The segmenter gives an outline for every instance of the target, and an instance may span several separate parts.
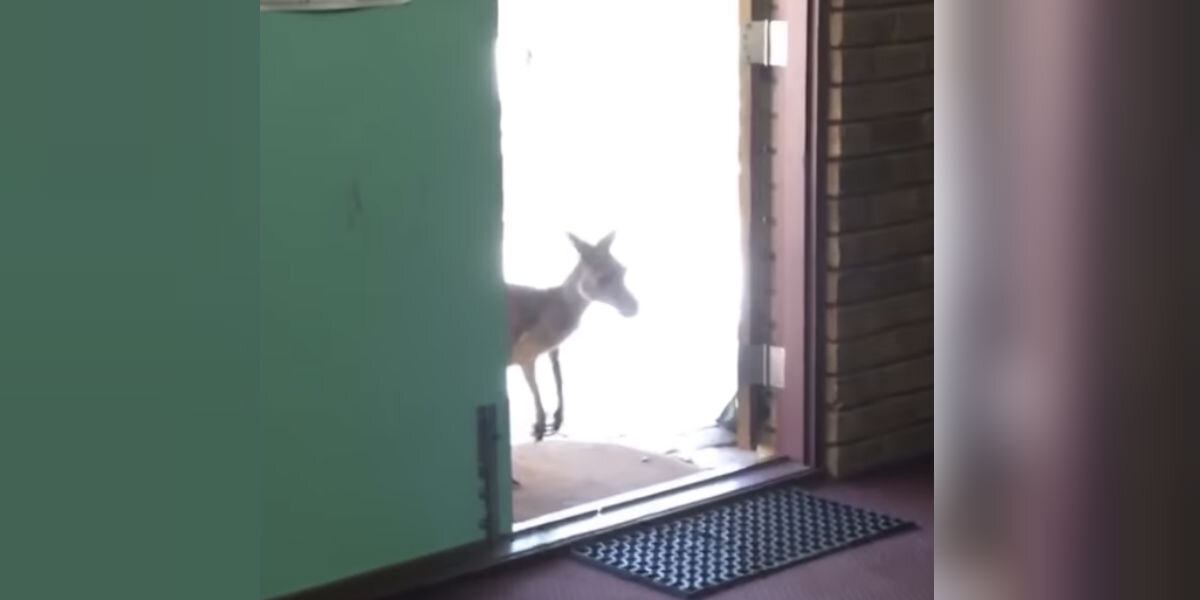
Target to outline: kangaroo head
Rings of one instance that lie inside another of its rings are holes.
[[[638,313],[638,303],[625,285],[625,268],[610,254],[610,248],[616,233],[612,231],[595,245],[588,244],[573,234],[568,234],[571,241],[580,255],[580,267],[579,290],[586,299],[601,302],[614,307],[625,317],[632,317]]]

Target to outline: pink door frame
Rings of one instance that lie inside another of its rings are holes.
[[[822,440],[824,395],[826,231],[825,203],[826,113],[829,78],[825,50],[829,0],[779,0],[777,18],[788,23],[788,63],[781,70],[774,101],[776,112],[774,139],[779,141],[773,171],[779,174],[775,202],[777,251],[774,274],[778,322],[777,343],[785,349],[784,387],[776,391],[778,451],[789,458],[820,469],[823,464]]]

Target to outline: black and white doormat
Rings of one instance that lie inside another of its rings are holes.
[[[696,597],[735,585],[774,571],[912,527],[913,523],[878,513],[813,496],[794,484],[769,489],[736,498],[701,512],[635,527],[574,547],[571,552],[574,557],[622,577],[643,583],[677,596]]]

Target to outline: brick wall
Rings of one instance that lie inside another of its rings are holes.
[[[827,186],[828,222],[826,413],[827,468],[836,476],[845,476],[933,451],[933,2],[906,0],[833,0],[829,26],[831,88],[829,98]]]

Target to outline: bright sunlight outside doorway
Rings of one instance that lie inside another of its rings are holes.
[[[562,436],[572,440],[604,441],[665,452],[679,435],[712,426],[737,389],[738,323],[742,291],[738,163],[739,106],[737,0],[500,0],[497,71],[502,110],[502,147],[504,167],[504,273],[508,282],[543,287],[561,284],[578,258],[566,235],[570,231],[593,244],[609,231],[616,231],[612,254],[628,268],[627,284],[642,306],[638,316],[626,320],[606,305],[594,304],[561,350],[565,403]],[[508,371],[512,441],[517,444],[529,443],[534,403],[518,368]],[[538,379],[548,413],[556,403],[549,364],[545,357],[538,362]]]

